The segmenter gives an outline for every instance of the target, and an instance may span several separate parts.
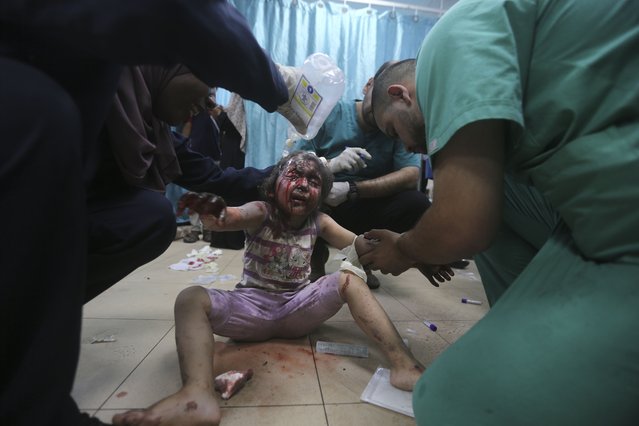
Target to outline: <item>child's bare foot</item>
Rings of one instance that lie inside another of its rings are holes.
[[[119,426],[170,426],[174,425],[187,426],[212,426],[219,425],[221,417],[221,412],[218,404],[213,395],[203,392],[194,392],[183,388],[179,391],[144,410],[133,410],[115,415],[112,420],[114,425]]]
[[[410,366],[401,368],[391,368],[390,377],[390,383],[397,388],[408,391],[412,391],[417,381],[425,370],[425,368],[419,363],[417,362]]]

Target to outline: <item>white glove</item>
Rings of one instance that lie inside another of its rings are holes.
[[[305,135],[307,132],[307,125],[301,117],[295,112],[291,106],[291,101],[302,76],[302,72],[300,68],[298,68],[276,64],[279,71],[288,89],[289,97],[288,101],[278,107],[277,111],[289,121],[300,135]]]
[[[373,157],[368,153],[366,149],[357,147],[348,147],[338,156],[329,160],[328,165],[329,168],[333,174],[344,171],[355,172],[362,168],[366,168],[366,162],[363,160],[369,160]]]
[[[334,182],[331,190],[325,200],[325,203],[332,207],[338,206],[340,204],[346,201],[350,187],[348,182]]]

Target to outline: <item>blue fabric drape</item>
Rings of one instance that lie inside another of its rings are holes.
[[[438,18],[421,14],[417,15],[412,11],[380,9],[326,1],[282,0],[229,0],[246,18],[260,44],[269,52],[275,62],[287,65],[300,66],[309,55],[316,52],[323,52],[330,56],[344,72],[346,79],[344,98],[360,97],[363,86],[381,64],[388,60],[415,57],[424,38]],[[278,114],[269,114],[252,102],[246,102],[247,132],[246,165],[261,168],[274,164],[282,156],[289,123]]]

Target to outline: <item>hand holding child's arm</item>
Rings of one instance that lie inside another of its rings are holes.
[[[369,252],[374,248],[376,244],[376,240],[368,239],[362,235],[358,235],[355,241],[355,246],[358,256],[361,256]]]
[[[380,270],[383,274],[390,273],[397,276],[412,267],[417,268],[429,281],[434,286],[438,287],[440,282],[450,281],[454,273],[449,265],[430,265],[418,262],[408,256],[399,249],[397,243],[400,234],[385,230],[373,230],[363,234],[370,238],[373,243],[368,246],[368,252],[360,252],[360,261],[369,268],[375,270]]]

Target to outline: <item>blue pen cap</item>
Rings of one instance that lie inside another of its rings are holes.
[[[437,330],[437,326],[435,324],[424,320],[423,322],[430,330],[435,331]]]

